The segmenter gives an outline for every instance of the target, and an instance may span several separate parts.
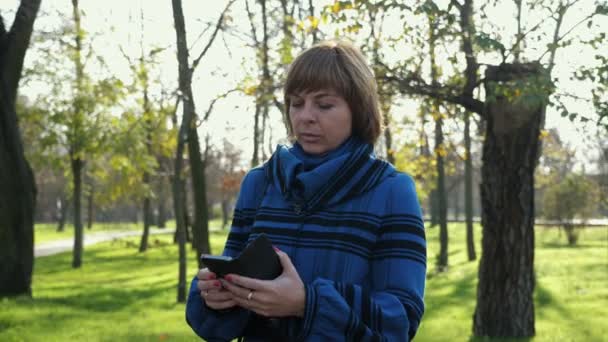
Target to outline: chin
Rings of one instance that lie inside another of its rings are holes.
[[[319,155],[324,154],[329,151],[326,147],[322,146],[307,144],[300,143],[301,146],[304,151],[305,152],[312,155]]]

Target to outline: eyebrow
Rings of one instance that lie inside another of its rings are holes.
[[[317,99],[325,97],[334,97],[338,96],[337,94],[329,92],[321,92],[316,94],[313,96],[316,100]],[[302,96],[300,95],[295,94],[291,94],[288,96],[293,97],[302,98]]]

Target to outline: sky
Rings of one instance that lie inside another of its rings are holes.
[[[177,68],[174,46],[176,40],[170,1],[116,0],[81,0],[80,5],[84,13],[82,21],[85,30],[92,32],[96,52],[104,56],[111,70],[121,78],[129,79],[130,71],[127,63],[120,51],[120,47],[133,59],[139,55],[142,36],[147,50],[152,46],[169,48],[161,56],[157,76],[163,79],[164,86],[176,86]],[[248,20],[244,15],[244,1],[237,1],[230,12],[232,33],[220,35],[194,74],[193,89],[198,112],[204,111],[213,98],[235,87],[248,75],[256,77],[255,57],[245,35],[236,31],[249,32]],[[253,114],[254,108],[251,98],[235,94],[218,101],[208,123],[201,125],[201,135],[210,134],[214,145],[221,146],[221,139],[225,137],[244,151],[245,165],[252,152]],[[207,41],[211,30],[204,32],[207,22],[215,23],[227,1],[183,0],[189,46],[191,47],[191,59],[198,55]],[[592,147],[596,138],[589,139],[596,126],[570,122],[553,110],[548,109],[545,129],[556,128],[563,139],[578,151],[578,157],[584,164],[596,156]],[[590,90],[581,84],[569,81],[568,76],[573,68],[581,64],[594,63],[592,51],[568,49],[561,49],[556,58],[555,74],[560,80],[560,86],[582,97],[588,97]],[[57,11],[71,16],[71,0],[47,0],[42,2],[41,11],[35,29],[59,25]],[[514,33],[514,17],[503,14],[513,12],[512,0],[502,0],[491,14],[495,28],[488,29],[506,38]],[[273,141],[266,143],[268,151],[276,142],[284,141],[285,131],[278,112],[273,110],[271,116]],[[404,99],[393,114],[396,121],[401,121],[404,116],[415,115],[417,103]],[[5,10],[17,8],[18,0],[0,0],[0,5],[7,27],[12,20],[12,15]],[[573,101],[569,105],[571,110],[587,114],[592,107]],[[575,11],[564,21],[564,27],[569,27],[580,18],[582,12]],[[580,0],[581,9],[585,10],[592,6],[595,0]],[[45,91],[39,86],[20,90],[25,94]],[[607,19],[594,30],[608,30]],[[141,31],[140,9],[144,8],[143,37]],[[386,31],[399,30],[399,23],[390,24]],[[29,53],[25,63],[38,57]],[[496,63],[490,58],[479,62],[484,63]],[[534,24],[540,19],[532,17],[528,20]],[[535,46],[531,43],[527,50],[534,52]],[[608,54],[605,49],[601,54]]]

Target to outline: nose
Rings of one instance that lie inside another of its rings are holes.
[[[304,123],[314,123],[316,120],[316,114],[314,110],[312,102],[308,101],[305,101],[304,105],[300,108],[296,110],[296,119],[301,122]]]

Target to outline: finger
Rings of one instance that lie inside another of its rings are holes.
[[[236,302],[232,300],[227,300],[229,301],[220,302],[216,302],[206,303],[207,306],[213,309],[218,310],[226,309],[231,308],[237,305],[237,303]]]
[[[222,302],[226,301],[231,300],[235,297],[234,296],[233,294],[227,291],[210,290],[209,292],[204,292],[203,297],[205,298],[206,302]]]
[[[262,290],[268,288],[270,281],[256,279],[237,275],[233,274],[228,274],[225,278],[229,282],[233,284],[237,285],[243,288],[254,290]]]
[[[240,286],[230,282],[226,280],[221,280],[223,288],[224,288],[233,294],[234,296],[239,297],[246,299],[248,295],[251,290]]]
[[[277,249],[274,250],[277,254],[279,258],[281,265],[283,268],[283,270],[295,270],[295,268],[292,263],[290,257],[284,252]]]
[[[202,268],[204,269],[200,269],[197,275],[197,278],[200,280],[208,280],[217,279],[217,275],[214,273],[208,270],[208,268]]]
[[[255,299],[255,294],[252,299],[253,300],[249,300],[238,297],[235,297],[234,300],[238,306],[242,307],[249,310],[253,311],[263,316],[269,317],[269,312],[266,307],[262,304],[258,303]]]
[[[221,289],[222,285],[220,281],[218,280],[199,280],[197,283],[197,287],[200,291],[204,291],[214,289]]]

